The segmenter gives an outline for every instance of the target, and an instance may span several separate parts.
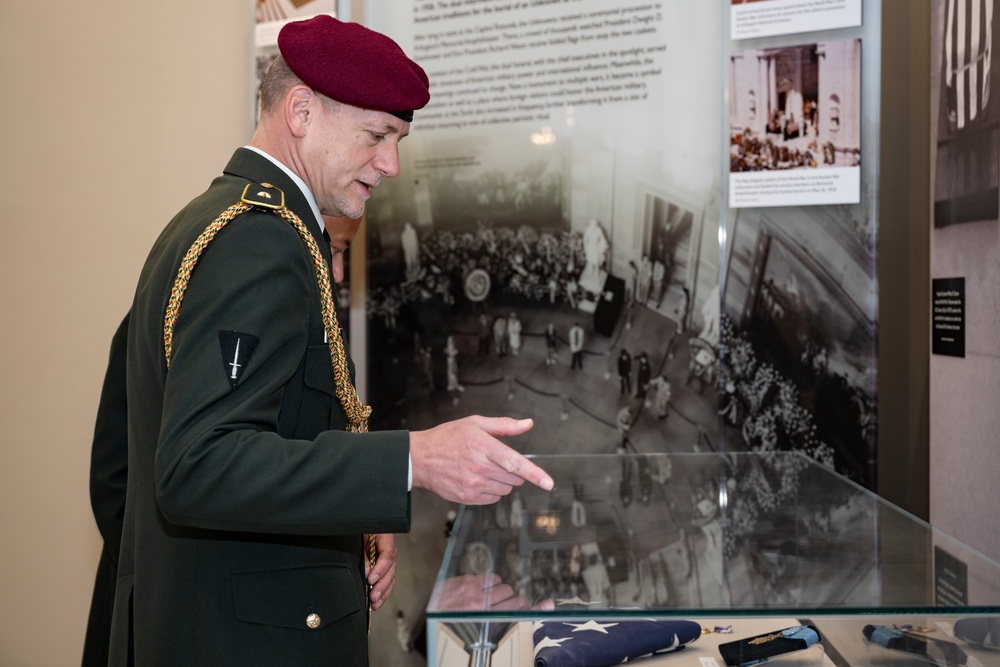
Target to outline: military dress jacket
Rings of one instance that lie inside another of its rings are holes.
[[[367,606],[362,533],[405,532],[410,527],[407,432],[350,433],[336,392],[314,264],[298,231],[272,211],[258,207],[231,220],[204,249],[190,278],[175,325],[169,370],[165,359],[164,316],[182,258],[203,230],[251,186],[282,191],[285,205],[303,220],[329,264],[329,250],[304,195],[281,169],[251,149],[238,149],[221,175],[170,222],[155,243],[142,270],[131,309],[127,355],[128,441],[128,488],[115,602],[110,665],[126,665],[133,651],[136,665],[367,665]]]
[[[117,577],[117,564],[125,511],[127,480],[127,383],[126,360],[128,321],[127,315],[121,323],[112,338],[107,368],[100,396],[91,450],[90,489],[91,506],[103,543],[94,585],[81,662],[82,667],[106,667],[108,663],[110,634]]]

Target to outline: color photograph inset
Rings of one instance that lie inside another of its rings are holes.
[[[730,205],[734,207],[805,205],[858,202],[860,197],[861,131],[861,41],[850,40],[741,51],[731,55],[729,88],[730,96]]]

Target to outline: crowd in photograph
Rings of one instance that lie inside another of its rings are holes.
[[[750,450],[764,453],[778,451],[800,451],[822,464],[833,467],[833,449],[821,440],[811,413],[801,405],[798,388],[773,365],[758,359],[757,353],[748,337],[740,332],[728,317],[722,316],[722,339],[727,342],[720,349],[719,371],[720,401],[719,409],[726,424],[740,427],[745,443]]]
[[[804,149],[789,146],[768,136],[761,138],[747,127],[744,131],[732,134],[730,144],[730,172],[739,172],[790,169],[817,166],[818,143],[813,139]]]
[[[417,306],[423,301],[438,297],[451,304],[464,300],[486,299],[487,294],[476,291],[470,295],[466,293],[466,278],[476,269],[484,270],[490,281],[484,288],[491,299],[546,302],[552,305],[566,303],[575,308],[582,295],[579,279],[585,260],[583,238],[581,232],[559,231],[539,231],[532,226],[522,225],[516,228],[480,223],[476,231],[456,232],[437,229],[419,238],[419,258],[417,268],[407,272],[407,280],[397,285],[379,287],[369,291],[368,316],[381,318],[390,329],[401,309]]]
[[[781,139],[780,132],[777,138],[768,133],[762,137],[749,128],[730,133],[730,172],[740,172],[810,168],[821,166],[857,166],[860,162],[860,150],[855,147],[836,146],[832,141],[821,142],[814,138],[802,145],[794,141],[787,143]]]

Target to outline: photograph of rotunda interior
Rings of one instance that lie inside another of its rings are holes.
[[[874,240],[864,205],[740,210],[730,225],[719,320],[718,361],[713,370],[722,389],[718,405],[726,457],[694,448],[685,456],[664,456],[642,448],[640,457],[574,459],[570,462],[544,461],[562,483],[550,494],[522,488],[493,506],[466,509],[448,572],[458,574],[495,572],[530,600],[550,596],[583,609],[599,606],[707,607],[731,604],[774,605],[804,599],[833,603],[868,604],[876,593],[871,527],[859,485],[826,486],[824,470],[833,469],[869,488],[875,480],[875,322],[869,287],[874,278]],[[729,498],[727,524],[723,531],[719,499]],[[799,450],[822,466],[810,466],[804,458],[783,455]],[[685,341],[694,349],[706,331]],[[839,553],[844,542],[857,548]],[[748,450],[763,456],[740,456]]]
[[[493,507],[478,509],[473,525],[489,543],[469,539],[455,566],[463,573],[497,571],[530,597],[547,589],[585,600],[624,603],[641,593],[657,604],[717,601],[723,593],[722,570],[747,572],[745,596],[768,596],[789,566],[781,530],[751,544],[739,537],[760,528],[755,517],[807,488],[799,466],[771,459],[738,490],[748,520],[725,536],[720,532],[718,460],[713,456],[671,464],[658,453],[801,452],[867,486],[874,480],[875,394],[874,319],[869,302],[875,249],[864,206],[740,210],[731,223],[724,270],[720,272],[717,235],[706,232],[719,223],[718,199],[629,180],[612,220],[596,204],[613,181],[588,172],[559,141],[529,147],[504,137],[483,137],[478,143],[424,147],[413,178],[390,196],[376,192],[367,228],[368,278],[367,322],[372,376],[399,378],[370,396],[377,428],[416,428],[468,414],[504,414],[535,419],[535,427],[514,444],[533,455],[641,453],[649,458],[603,459],[603,470],[585,482],[564,484],[550,497],[523,490]],[[454,507],[415,492],[413,530],[396,540],[402,556],[433,576],[442,559]],[[417,629],[429,588],[413,585],[394,604]],[[796,549],[820,548],[836,535],[820,529]],[[864,587],[839,581],[830,596]],[[828,504],[818,511],[816,526],[825,526]],[[858,508],[834,503],[840,517]],[[508,553],[504,539],[528,548]],[[577,536],[559,542],[571,525]],[[643,558],[629,557],[638,543]],[[622,201],[636,202],[626,215]],[[655,526],[640,536],[636,526]]]
[[[539,455],[683,452],[712,452],[718,449],[719,261],[717,234],[719,203],[718,186],[696,192],[663,184],[676,181],[642,162],[628,170],[617,167],[615,155],[573,155],[585,141],[541,140],[530,144],[499,131],[469,140],[425,142],[410,179],[375,191],[366,221],[367,331],[370,377],[397,378],[372,388],[367,397],[373,408],[372,428],[419,428],[473,413],[533,418],[535,426],[511,443],[521,451]],[[396,539],[401,558],[421,562],[430,582],[441,562],[453,507],[415,490],[412,532]],[[648,467],[619,469],[614,465],[616,504],[649,505],[670,476]],[[431,584],[409,588],[395,603],[415,629]],[[683,500],[681,523],[688,523],[699,499],[712,493],[707,487]],[[576,500],[586,506],[603,503],[596,488],[576,487]],[[501,503],[494,520],[510,527],[511,508]],[[617,523],[601,521],[613,543]]]
[[[619,187],[632,191],[631,207],[616,206],[613,221],[600,202],[612,198],[606,178],[577,183],[585,174],[571,159],[567,142],[538,143],[527,149],[504,135],[424,150],[413,179],[388,197],[376,192],[367,228],[368,276],[368,337],[379,354],[369,360],[371,372],[401,379],[398,383],[380,385],[370,398],[378,428],[412,427],[457,415],[504,412],[534,418],[537,425],[517,442],[533,453],[661,451],[667,442],[680,442],[685,449],[715,449],[716,396],[714,382],[718,353],[717,253],[704,229],[709,218],[718,220],[717,199],[619,180]],[[411,216],[401,192],[418,203]]]

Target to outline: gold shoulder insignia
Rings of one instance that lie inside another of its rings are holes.
[[[279,210],[284,208],[284,195],[283,191],[268,183],[250,183],[245,188],[241,198],[242,202],[256,206],[271,209]]]

